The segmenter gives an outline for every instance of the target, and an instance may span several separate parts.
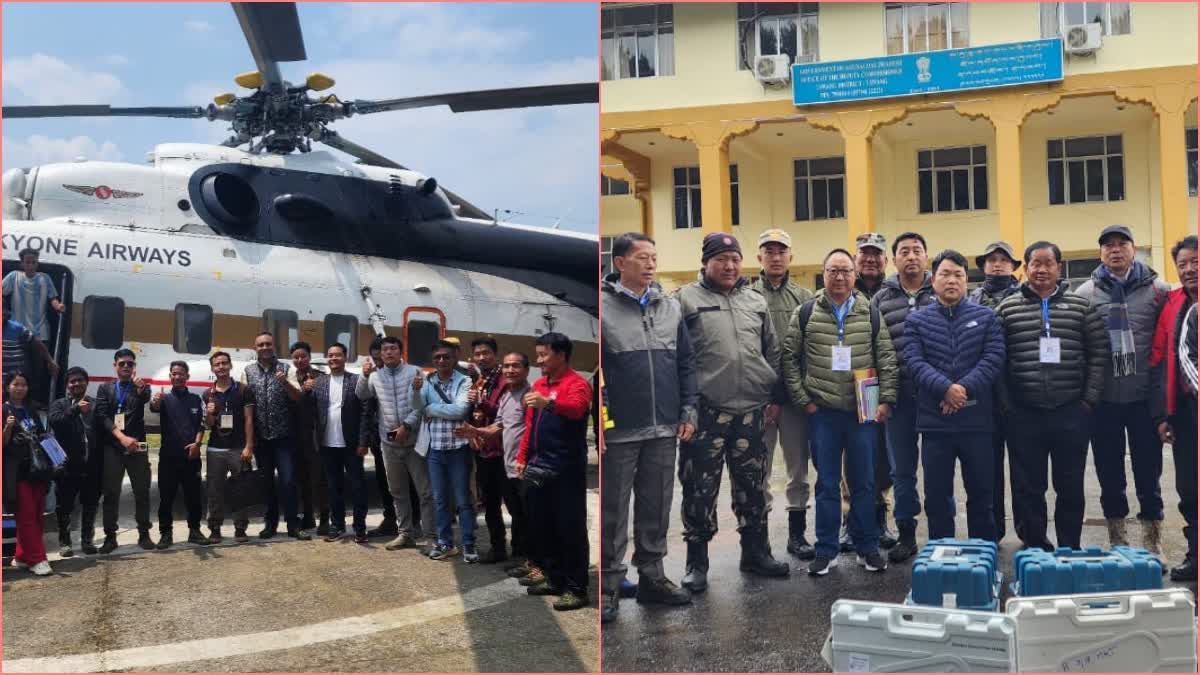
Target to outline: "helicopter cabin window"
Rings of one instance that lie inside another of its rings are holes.
[[[179,303],[175,307],[174,332],[173,345],[176,353],[197,354],[207,354],[212,346],[213,324],[213,311],[210,306],[204,305]]]
[[[356,357],[356,338],[358,331],[358,320],[355,316],[330,314],[326,316],[324,321],[325,343],[325,350],[337,342],[347,346],[346,358],[348,362],[353,361]]]
[[[433,321],[409,320],[405,327],[406,336],[404,341],[407,351],[407,362],[422,367],[432,367],[432,350],[434,345],[440,338],[440,323]]]
[[[296,311],[269,309],[263,312],[262,330],[273,333],[277,356],[284,358],[291,356],[288,350],[291,344],[299,340],[298,317]]]
[[[88,296],[84,301],[82,323],[82,343],[85,348],[94,349],[120,349],[124,343],[124,316],[125,304],[122,299],[114,297]]]

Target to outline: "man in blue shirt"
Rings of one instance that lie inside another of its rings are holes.
[[[204,405],[200,397],[188,390],[189,368],[185,361],[173,361],[169,367],[172,390],[168,393],[158,392],[150,402],[151,411],[160,414],[161,438],[158,467],[158,485],[160,497],[159,516],[160,538],[156,548],[163,551],[173,544],[173,526],[172,509],[177,489],[183,487],[189,530],[188,542],[203,545],[212,543],[200,531],[202,512],[202,493],[200,449],[204,434]]]

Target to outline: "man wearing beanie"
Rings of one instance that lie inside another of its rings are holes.
[[[772,558],[766,530],[765,472],[767,467],[764,433],[766,424],[776,422],[786,395],[780,375],[780,351],[766,300],[741,275],[742,253],[737,239],[729,233],[712,233],[703,238],[702,270],[697,281],[680,289],[678,298],[693,347],[700,398],[697,431],[690,441],[681,443],[679,476],[682,486],[682,518],[687,549],[686,574],[681,584],[696,593],[707,589],[708,543],[717,532],[716,501],[724,465],[729,465],[733,506],[739,525],[742,550],[740,569],[761,576],[787,576],[789,566]]]

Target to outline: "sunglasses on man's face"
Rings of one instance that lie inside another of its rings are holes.
[[[116,363],[118,367],[134,367],[136,362],[131,361],[124,361]]]
[[[449,360],[453,360],[453,356],[441,354],[439,355],[434,355],[432,359],[436,361]]]

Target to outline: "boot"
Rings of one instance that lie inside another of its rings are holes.
[[[694,593],[703,593],[707,587],[707,573],[709,565],[708,554],[708,542],[687,542],[686,574],[681,581],[681,585]]]
[[[1156,555],[1162,555],[1161,544],[1161,521],[1153,520],[1144,520],[1142,523],[1142,540],[1143,548]]]
[[[187,542],[190,543],[204,546],[211,545],[212,542],[206,537],[205,537],[202,532],[199,526],[190,529]]]
[[[890,549],[896,545],[898,541],[896,532],[888,527],[888,509],[886,504],[877,504],[877,518],[879,533],[879,539],[880,547],[884,549]]]
[[[788,511],[789,537],[786,551],[801,560],[812,560],[815,556],[815,550],[805,537],[806,523],[806,510]]]
[[[75,554],[72,548],[72,543],[69,525],[65,529],[60,522],[59,538],[60,550],[60,555],[64,558],[71,557]]]
[[[155,543],[151,537],[149,530],[139,530],[138,546],[144,550],[153,550],[155,547]]]
[[[81,550],[88,555],[95,555],[98,551],[94,544],[94,526],[96,511],[95,507],[89,508],[84,506],[81,517]]]
[[[169,548],[173,545],[173,532],[169,530],[167,531],[160,531],[160,538],[155,548],[158,550],[165,550]]]
[[[1125,520],[1122,518],[1108,518],[1107,523],[1108,533],[1111,546],[1128,546],[1128,543]]]
[[[764,577],[783,577],[789,575],[790,567],[786,562],[777,561],[773,558],[768,544],[765,530],[747,530],[741,532],[741,559],[739,567],[741,571]]]
[[[899,532],[899,538],[897,544],[889,551],[888,558],[891,563],[900,563],[914,556],[918,551],[915,537],[916,521],[898,522]]]
[[[108,554],[115,550],[118,546],[116,535],[115,534],[106,534],[103,544],[99,549],[99,553],[104,554]]]

